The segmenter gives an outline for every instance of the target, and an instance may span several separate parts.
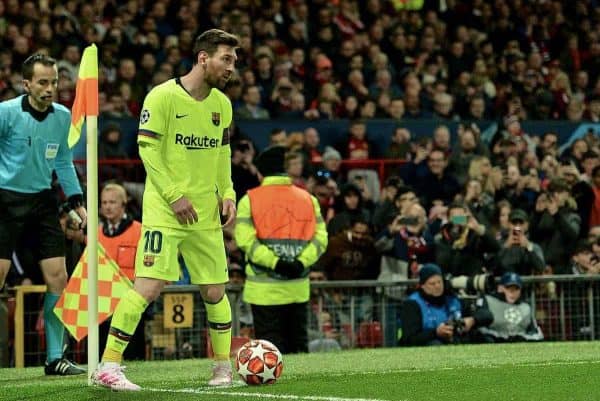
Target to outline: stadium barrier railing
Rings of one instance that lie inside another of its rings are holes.
[[[314,351],[363,347],[396,346],[397,316],[406,293],[416,288],[416,279],[391,282],[367,281],[321,281],[312,283],[308,317],[309,339],[309,350]],[[532,306],[538,323],[544,332],[545,340],[556,341],[600,340],[600,276],[556,275],[523,277],[524,284],[523,297]],[[147,340],[151,349],[146,359],[177,359],[206,357],[211,351],[209,346],[205,310],[197,286],[185,285],[168,285],[155,304],[153,319],[147,322]],[[9,292],[15,299],[15,328],[13,349],[1,351],[13,356],[10,366],[35,366],[44,364],[45,350],[41,301],[46,286],[13,287]],[[232,306],[233,342],[239,346],[247,335],[252,336],[247,314],[248,308],[241,302],[243,287],[231,285],[226,289]],[[78,363],[87,363],[87,346],[85,338],[81,343],[70,342],[67,355]],[[475,296],[461,295],[467,305]]]

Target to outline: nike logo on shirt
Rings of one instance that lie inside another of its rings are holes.
[[[187,114],[176,114],[175,118],[176,117],[178,119],[182,118],[187,116]]]

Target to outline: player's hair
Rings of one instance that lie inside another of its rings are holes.
[[[50,67],[56,65],[56,60],[46,55],[39,53],[37,53],[30,56],[23,62],[22,67],[22,73],[23,79],[31,80],[33,76],[34,65],[37,63]]]
[[[109,191],[115,191],[120,199],[123,206],[127,204],[127,194],[125,189],[122,185],[115,183],[108,183],[103,187],[102,192]]]
[[[198,56],[201,51],[205,51],[211,57],[217,50],[219,45],[224,45],[234,47],[234,48],[239,46],[239,41],[238,37],[219,29],[211,29],[204,32],[197,37],[194,44],[193,53],[193,65],[197,64]]]

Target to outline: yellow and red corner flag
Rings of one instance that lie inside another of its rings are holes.
[[[80,341],[88,335],[88,276],[87,247],[54,308],[54,312],[77,341]],[[98,325],[111,316],[122,296],[133,286],[129,279],[120,271],[119,266],[106,253],[102,246],[98,243]]]
[[[79,141],[84,122],[86,116],[98,116],[99,112],[98,87],[98,54],[96,45],[93,44],[85,48],[80,64],[78,78],[76,86],[76,92],[71,115],[71,124],[68,137],[68,145],[70,149]]]

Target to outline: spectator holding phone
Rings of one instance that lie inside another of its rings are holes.
[[[382,253],[380,280],[398,280],[417,277],[419,265],[433,261],[433,237],[428,229],[426,211],[419,203],[413,203],[407,208],[405,213],[396,216],[390,225],[378,235],[375,245],[378,252]]]
[[[527,237],[529,225],[527,213],[520,209],[513,209],[509,216],[509,229],[508,234],[502,248],[498,253],[497,258],[497,264],[495,273],[499,276],[506,272],[515,272],[521,275],[531,275],[542,272],[545,266],[544,256],[540,246],[530,241]]]
[[[462,203],[453,203],[448,208],[448,219],[442,226],[440,232],[436,235],[434,248],[436,262],[445,272],[454,276],[463,275],[472,275],[485,272],[487,256],[495,255],[499,248],[498,243],[488,229],[474,218],[466,205]]]

